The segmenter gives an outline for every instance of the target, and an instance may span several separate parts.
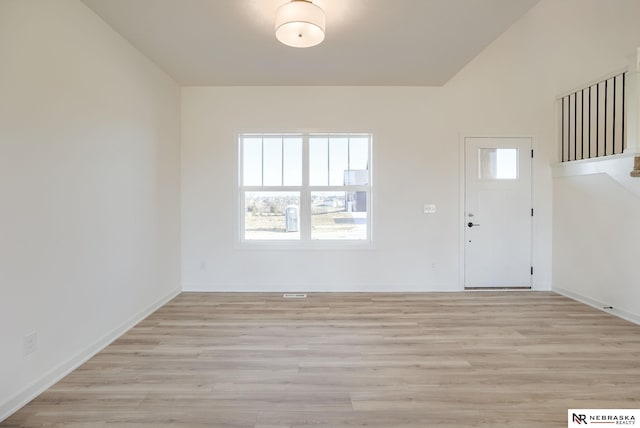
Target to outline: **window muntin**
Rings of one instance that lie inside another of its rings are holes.
[[[312,186],[339,186],[350,185],[345,180],[345,172],[366,171],[368,179],[369,151],[369,139],[360,137],[351,138],[350,137],[310,137],[309,142],[310,173],[309,184]]]
[[[243,186],[302,186],[302,137],[244,137],[242,141],[242,151],[243,155],[242,166],[243,173],[242,180]]]
[[[240,146],[239,175],[240,226],[241,242],[299,242],[326,241],[349,242],[371,242],[371,134],[241,134],[239,140]]]

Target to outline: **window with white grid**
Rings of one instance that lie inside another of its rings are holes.
[[[245,242],[265,242],[294,243],[334,242],[371,243],[371,168],[372,138],[370,134],[357,133],[261,134],[246,133],[239,136],[239,207],[240,241]]]

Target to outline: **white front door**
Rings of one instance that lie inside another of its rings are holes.
[[[530,287],[532,271],[531,262],[532,217],[531,176],[531,138],[465,138],[465,196],[464,219],[464,286],[470,288],[507,287]]]

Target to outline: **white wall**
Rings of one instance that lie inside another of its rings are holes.
[[[459,290],[459,143],[461,135],[533,135],[537,151],[534,176],[536,216],[534,239],[535,288],[544,289],[551,285],[552,217],[554,287],[590,301],[611,304],[638,315],[637,275],[629,268],[639,233],[634,222],[640,212],[638,201],[604,175],[552,179],[549,164],[556,160],[556,121],[554,96],[626,65],[626,58],[640,43],[640,3],[635,0],[543,0],[442,88],[298,87],[184,88],[182,92],[182,283],[186,290]],[[178,291],[180,278],[179,226],[180,92],[175,84],[77,0],[1,0],[0,5],[0,265],[0,418],[121,331],[150,309]],[[362,251],[268,252],[236,248],[234,191],[236,136],[240,131],[284,131],[368,131],[374,133],[374,249]],[[38,352],[22,356],[23,337],[30,332],[38,332]],[[438,204],[438,214],[428,216],[421,213],[423,202]],[[580,225],[589,225],[598,233],[584,234]],[[585,212],[594,200],[601,208]],[[584,224],[569,221],[581,214]],[[591,263],[596,254],[602,263]]]
[[[459,143],[461,130],[502,135],[529,135],[532,128],[528,122],[489,125],[482,123],[467,124],[476,114],[469,110],[468,117],[457,115],[456,103],[446,99],[458,94],[451,88],[385,87],[255,87],[207,88],[183,88],[182,103],[182,198],[183,288],[187,290],[286,291],[454,291],[463,289],[460,282],[460,196]],[[237,172],[237,134],[244,131],[300,131],[373,132],[373,233],[375,248],[371,250],[332,251],[257,251],[238,248],[234,183]],[[550,250],[550,189],[546,190],[546,198],[541,198],[546,217],[540,229],[546,231],[542,238],[536,237],[537,249]],[[540,257],[540,280],[535,285],[537,289],[550,288],[550,258]],[[422,213],[423,203],[436,203],[437,213],[429,216]]]
[[[614,159],[592,162],[578,162],[554,167],[554,224],[558,226],[554,231],[553,250],[556,257],[554,265],[554,288],[564,294],[600,308],[611,307],[608,311],[640,324],[640,274],[637,268],[638,243],[640,239],[640,193],[640,179],[628,177],[633,165],[633,157],[618,157]]]
[[[625,66],[629,55],[640,43],[640,3],[635,0],[543,0],[508,30],[442,88],[372,88],[368,87],[296,88],[287,87],[183,88],[182,108],[183,128],[182,238],[183,288],[194,290],[459,290],[461,217],[459,181],[460,143],[462,135],[532,136],[537,155],[534,164],[534,204],[536,211],[533,242],[534,290],[550,289],[552,282],[552,181],[550,164],[556,161],[556,95]],[[336,252],[312,251],[290,252],[245,251],[236,248],[234,191],[236,135],[243,131],[283,131],[371,131],[374,135],[374,228],[376,249],[368,251]],[[420,213],[424,202],[437,203],[438,213],[432,217]],[[289,269],[281,269],[286,258]]]
[[[182,95],[182,282],[185,289],[226,290],[459,290],[459,143],[461,135],[532,135],[538,153],[535,163],[534,287],[544,289],[551,285],[552,221],[553,217],[553,286],[590,302],[612,304],[631,315],[639,314],[638,277],[631,268],[639,234],[634,221],[640,213],[638,200],[605,175],[551,178],[549,163],[556,161],[555,95],[627,65],[625,57],[640,45],[640,3],[635,0],[543,0],[442,88],[298,87],[183,88]],[[180,278],[179,180],[180,92],[175,84],[77,0],[0,0],[0,348],[0,418],[177,291]],[[368,131],[374,133],[374,249],[362,251],[329,251],[269,252],[236,248],[234,191],[236,136],[240,131],[298,131]],[[25,334],[38,333],[38,352],[28,356],[21,354]],[[425,202],[438,204],[438,214],[428,216],[420,213]],[[585,234],[581,226],[590,226],[596,233]]]
[[[439,89],[425,88],[315,87],[232,87],[228,88],[184,88],[182,95],[183,162],[182,201],[183,287],[188,290],[308,290],[322,291],[343,290],[457,290],[457,234],[458,186],[457,152],[439,132],[442,115],[438,107]],[[374,210],[373,217],[375,248],[370,250],[332,251],[255,251],[236,248],[234,177],[236,173],[237,133],[245,131],[301,131],[364,131],[373,133]],[[421,213],[424,202],[438,204],[438,214],[428,216]]]
[[[549,242],[551,230],[549,220],[553,218],[553,288],[589,303],[602,302],[620,307],[619,315],[640,319],[640,301],[637,297],[637,275],[631,275],[626,254],[633,254],[639,238],[634,223],[640,214],[637,197],[606,176],[591,176],[551,179],[549,164],[557,161],[557,118],[554,97],[627,66],[627,58],[640,44],[640,2],[633,0],[608,1],[600,0],[546,0],[541,2],[454,79],[448,86],[458,92],[457,100],[468,92],[468,103],[459,103],[459,112],[470,121],[466,128],[528,127],[537,138],[538,148],[536,198],[538,213],[536,235],[541,238],[538,242]],[[551,255],[550,247],[534,249],[538,261],[534,265],[544,264]],[[600,205],[618,223],[612,227],[599,208],[589,209],[589,200]],[[594,258],[594,248],[607,247],[598,263]],[[491,100],[492,109],[481,108],[486,100]],[[553,190],[553,204],[549,204],[550,190]]]
[[[179,225],[179,87],[126,42],[78,0],[0,0],[0,420],[34,394],[105,344],[158,304],[178,292],[180,284]],[[23,336],[37,331],[37,352],[23,357]]]
[[[551,284],[552,200],[552,184],[550,164],[557,161],[557,122],[555,97],[592,80],[625,67],[627,58],[640,44],[640,2],[633,0],[621,0],[613,2],[602,0],[544,0],[539,3],[446,85],[450,115],[458,118],[456,126],[464,132],[497,133],[521,133],[533,135],[536,154],[534,165],[534,203],[536,210],[534,225],[534,282],[542,289]],[[566,260],[562,254],[553,254],[554,286],[559,285],[554,275]],[[553,223],[554,240],[563,228],[563,224]]]
[[[630,260],[640,238],[635,223],[640,214],[637,197],[617,182],[606,176],[559,177],[552,180],[549,165],[557,161],[557,121],[555,97],[625,67],[628,58],[640,44],[640,2],[633,0],[606,1],[602,0],[543,0],[452,80],[446,87],[456,95],[447,98],[463,119],[460,128],[492,132],[500,130],[532,132],[537,141],[536,182],[534,190],[537,212],[535,233],[537,242],[534,252],[534,265],[546,267],[553,253],[553,288],[589,303],[613,305],[620,309],[617,314],[640,320],[640,302],[637,289],[638,275],[631,274]],[[595,249],[600,247],[609,249],[601,253]],[[545,282],[552,277],[544,271]],[[553,222],[553,237],[551,241],[551,218]],[[549,203],[553,192],[553,204]],[[548,244],[552,241],[552,251]]]

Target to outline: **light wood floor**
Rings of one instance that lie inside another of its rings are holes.
[[[640,408],[640,327],[554,294],[526,292],[444,294],[311,294],[307,300],[284,300],[276,294],[213,294],[183,293],[4,422],[1,427],[336,427],[567,427],[567,408]]]

